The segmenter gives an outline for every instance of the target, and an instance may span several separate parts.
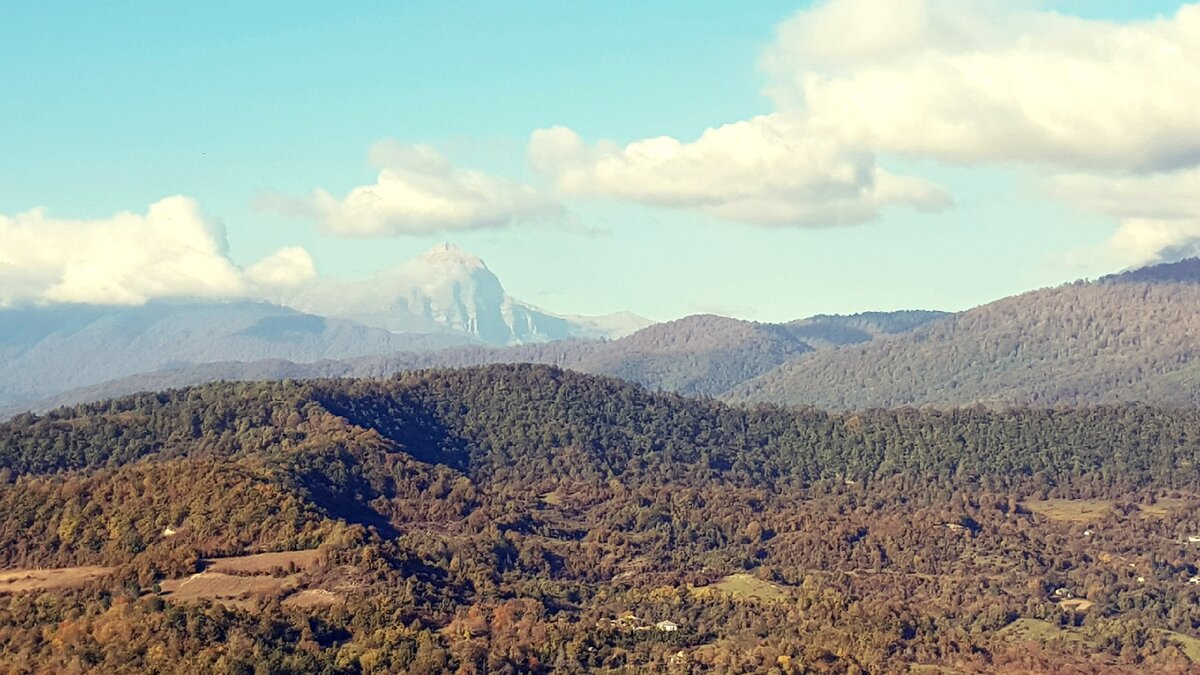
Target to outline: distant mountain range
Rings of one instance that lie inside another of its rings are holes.
[[[316,316],[261,302],[201,303],[175,303],[155,302],[136,307],[108,307],[72,305],[0,310],[0,406],[15,406],[72,389],[144,372],[224,360],[252,361],[269,358],[282,358],[302,362],[431,349],[476,343],[472,337],[445,332],[434,334],[400,334],[347,321]]]
[[[552,315],[512,299],[480,259],[447,245],[360,287],[347,288],[339,306],[332,287],[313,288],[293,299],[298,306],[329,312],[328,316],[262,303],[154,303],[138,308],[59,307],[0,310],[0,410],[11,412],[220,380],[258,380],[346,376],[379,377],[414,369],[522,362],[541,363],[625,379],[654,389],[730,400],[853,410],[875,407],[1141,402],[1168,404],[1200,404],[1200,260],[1188,260],[1022,294],[957,314],[929,311],[871,312],[847,316],[821,315],[782,324],[764,324],[705,314],[643,327],[645,320],[632,315],[588,318]],[[355,295],[367,287],[378,289],[369,301]]]
[[[301,363],[444,349],[474,345],[509,345],[567,339],[606,339],[623,337],[652,322],[628,313],[597,317],[555,315],[514,299],[505,292],[499,280],[479,258],[445,243],[379,277],[356,283],[318,282],[275,304],[264,302],[154,302],[141,306],[57,305],[0,309],[0,410],[16,409],[63,392],[153,371],[182,369],[217,362],[253,362],[272,358]]]
[[[382,377],[414,369],[469,366],[498,363],[543,363],[585,372],[619,377],[655,389],[691,395],[719,396],[742,382],[764,374],[803,355],[873,340],[878,336],[908,330],[945,316],[941,312],[904,311],[847,316],[823,315],[787,324],[764,324],[711,315],[698,315],[647,327],[624,338],[608,341],[571,340],[497,348],[479,345],[430,351],[407,351],[381,356],[299,363],[279,358],[246,362],[224,361],[145,372],[47,397],[32,407],[41,409],[117,396],[139,391],[153,391],[221,380],[263,380],[332,377]]]

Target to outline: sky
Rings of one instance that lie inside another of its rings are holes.
[[[366,279],[447,240],[482,257],[514,297],[563,313],[598,314],[625,310],[663,321],[702,311],[775,322],[815,314],[915,308],[961,310],[1011,294],[1200,252],[1200,21],[1200,4],[1114,0],[830,0],[822,2],[356,2],[0,2],[0,305],[65,302],[136,303],[159,297],[277,297],[283,290],[331,279]]]

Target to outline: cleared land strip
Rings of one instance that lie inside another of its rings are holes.
[[[60,590],[81,587],[94,580],[113,573],[113,568],[96,566],[55,569],[20,569],[0,572],[0,593],[16,593],[40,590]]]

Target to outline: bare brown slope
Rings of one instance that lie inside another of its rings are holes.
[[[1118,276],[1094,283],[1080,283],[1013,296],[924,326],[911,333],[882,338],[865,345],[844,347],[797,360],[733,389],[730,400],[806,404],[839,409],[917,405],[958,405],[979,402],[1049,404],[1136,401],[1177,404],[1200,402],[1200,370],[1195,366],[1200,347],[1200,283],[1147,283],[1135,281],[1141,277]]]

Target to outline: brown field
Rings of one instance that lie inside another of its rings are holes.
[[[1164,630],[1160,630],[1159,632],[1180,647],[1187,657],[1194,663],[1200,663],[1200,640],[1184,634],[1172,631]]]
[[[317,558],[317,550],[306,550],[209,559],[202,560],[202,571],[188,577],[163,581],[159,586],[167,599],[179,602],[214,601],[237,606],[248,606],[255,595],[283,594],[292,593],[284,602],[293,608],[314,608],[344,603],[344,598],[340,594],[321,589],[296,590],[302,586],[302,571],[312,566]],[[112,568],[94,566],[43,570],[29,569],[0,571],[0,594],[60,590],[77,587],[112,573]],[[284,576],[272,576],[277,569],[288,570],[291,565],[296,570]]]
[[[1054,521],[1087,523],[1102,520],[1112,510],[1113,502],[1105,500],[1085,499],[1074,500],[1062,499],[1050,499],[1043,501],[1028,502],[1023,505],[1034,513]]]
[[[262,593],[273,593],[293,588],[298,581],[298,574],[285,577],[258,576],[237,576],[221,573],[205,571],[186,578],[162,582],[161,587],[165,595],[170,599],[176,601],[188,601],[211,600],[225,601],[246,599],[252,595]]]
[[[1093,602],[1085,599],[1077,598],[1073,598],[1075,599],[1063,600],[1060,604],[1062,607],[1073,611],[1084,612],[1095,606]]]
[[[309,550],[266,553],[232,557],[203,559],[201,568],[206,572],[229,574],[268,574],[277,569],[288,569],[290,564],[294,564],[297,570],[304,570],[312,566],[316,560],[318,553],[316,549]]]
[[[1171,510],[1194,507],[1195,503],[1194,500],[1185,498],[1158,498],[1155,504],[1140,504],[1139,507],[1144,516],[1160,518],[1166,517]]]
[[[762,600],[783,600],[789,596],[778,586],[772,583],[758,579],[748,574],[734,574],[728,576],[723,580],[709,587],[734,596],[754,598]]]
[[[1084,638],[1077,633],[1045,621],[1029,618],[1019,618],[999,631],[998,635],[1007,639],[1017,641],[1050,642],[1058,640],[1069,642],[1085,642]]]
[[[59,590],[80,587],[95,579],[111,574],[112,568],[94,566],[70,568],[30,570],[12,570],[0,572],[0,594],[47,590]]]
[[[281,602],[284,606],[302,608],[310,608],[337,605],[345,603],[345,598],[338,594],[322,589],[308,589],[294,593]]]
[[[1095,522],[1103,519],[1114,507],[1115,503],[1109,500],[1089,499],[1049,499],[1042,501],[1027,501],[1022,505],[1038,515],[1053,521],[1083,523]],[[1160,519],[1166,517],[1171,510],[1186,507],[1193,504],[1193,500],[1182,498],[1160,498],[1153,504],[1137,504],[1141,517]]]

